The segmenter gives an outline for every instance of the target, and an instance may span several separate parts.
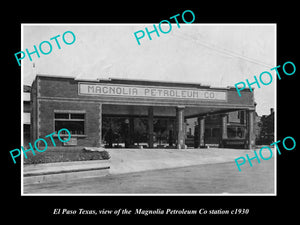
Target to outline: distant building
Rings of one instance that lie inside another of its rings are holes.
[[[257,137],[256,139],[256,145],[258,140],[257,139],[259,137],[261,130],[261,116],[260,116],[255,112],[256,113],[255,117],[255,121],[254,128],[255,136]]]
[[[274,110],[272,107],[270,110],[270,114],[268,115],[264,115],[260,117],[258,117],[256,129],[255,130],[257,139],[256,140],[256,144],[259,145],[268,145],[274,142]]]
[[[27,146],[30,141],[30,127],[31,121],[30,117],[31,107],[31,99],[30,95],[31,91],[31,87],[27,85],[24,85],[23,88],[23,133],[24,141],[23,145],[26,146]]]

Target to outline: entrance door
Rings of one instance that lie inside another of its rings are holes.
[[[105,143],[105,147],[108,148],[117,147],[115,148],[129,147],[130,143],[130,127],[130,123],[128,118],[124,117],[113,117],[103,116],[102,119],[102,139]]]
[[[142,117],[129,117],[121,116],[115,117],[102,115],[102,139],[104,142],[106,148],[136,148],[140,146],[148,147],[148,141],[149,137],[148,130],[148,118],[144,116]],[[162,148],[167,147],[172,147],[175,143],[175,118],[154,118],[153,123],[154,147]]]
[[[173,118],[154,118],[154,122],[153,120],[154,126],[154,147],[160,148],[171,147],[175,144],[175,119]]]
[[[126,148],[135,147],[141,145],[147,145],[147,119],[145,118],[132,117],[118,116],[119,117],[105,116],[105,114],[102,118],[102,139],[104,142],[106,148]]]
[[[209,144],[214,146],[218,146],[220,142],[221,138],[221,128],[219,127],[209,127],[205,129],[204,138],[206,144]]]

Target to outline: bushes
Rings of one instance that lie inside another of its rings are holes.
[[[24,155],[24,164],[33,164],[44,163],[65,162],[75,161],[96,160],[106,160],[110,158],[110,156],[108,152],[104,150],[102,151],[95,151],[93,152],[84,150],[83,147],[54,147],[50,148],[50,147],[44,152],[34,152],[37,154],[33,155],[32,152],[27,152],[27,160]]]

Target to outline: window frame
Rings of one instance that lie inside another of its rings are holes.
[[[246,136],[247,130],[246,126],[229,125],[228,125],[227,128],[227,136],[228,138],[226,139],[235,139],[242,140],[246,139]],[[228,133],[229,135],[228,129],[234,129],[235,135],[234,137],[229,137]],[[242,129],[243,131],[243,137],[238,137],[237,132],[238,134],[238,129]]]
[[[56,120],[57,121],[83,121],[83,134],[71,134],[72,137],[85,137],[87,136],[86,131],[86,119],[87,119],[86,115],[86,111],[84,110],[54,110],[53,113],[53,132],[55,132],[54,136],[56,137],[58,136],[57,133],[55,125]],[[73,119],[71,118],[71,114],[83,114],[83,119]],[[58,113],[64,114],[68,114],[68,118],[55,118],[55,114],[59,114]],[[68,137],[68,134],[60,134],[61,137]]]

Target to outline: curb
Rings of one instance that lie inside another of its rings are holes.
[[[96,177],[100,177],[105,176],[109,174],[110,164],[110,160],[90,160],[88,161],[65,162],[53,163],[49,163],[30,165],[24,165],[23,170],[23,184],[25,185],[39,183],[56,182],[76,179],[81,178]]]

